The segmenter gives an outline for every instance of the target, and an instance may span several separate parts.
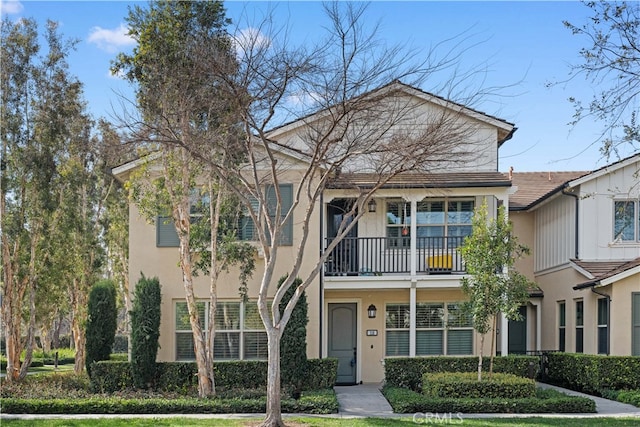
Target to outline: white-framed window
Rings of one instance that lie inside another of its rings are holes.
[[[597,303],[597,342],[598,354],[608,354],[609,352],[608,332],[609,314],[609,304],[607,298],[598,298]]]
[[[465,237],[471,234],[472,228],[472,219],[475,203],[475,199],[455,199],[451,198],[439,199],[427,198],[417,203],[416,210],[416,226],[418,241],[418,247],[438,247],[443,245],[442,237]],[[389,239],[389,247],[410,247],[411,211],[411,203],[400,200],[391,200],[386,203],[387,230],[386,234]]]
[[[468,355],[473,354],[473,328],[470,316],[463,314],[460,307],[460,303],[426,302],[416,303],[416,330],[415,334],[416,355],[420,356],[429,355]],[[410,304],[386,304],[385,343],[385,355],[390,357],[395,356],[408,356],[410,339]]]
[[[214,360],[226,360],[267,359],[267,338],[258,311],[256,301],[219,301],[216,308],[215,323]],[[175,301],[175,310],[176,360],[194,360],[195,356],[193,338],[186,301]],[[201,326],[206,331],[209,325],[208,311],[209,301],[199,301],[197,305]]]
[[[566,348],[566,305],[565,301],[559,301],[558,304],[558,348],[560,352],[565,352]]]
[[[640,241],[640,210],[639,201],[636,199],[632,199],[628,200],[614,200],[614,225],[613,227],[614,241],[619,242],[636,242]]]
[[[584,353],[584,300],[576,300],[575,303],[575,353]]]

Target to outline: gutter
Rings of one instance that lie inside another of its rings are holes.
[[[568,185],[566,183],[560,192],[564,195],[572,197],[575,199],[575,231],[574,229],[575,239],[574,243],[575,245],[575,253],[574,258],[578,260],[580,259],[579,256],[579,196],[571,192],[567,192]]]

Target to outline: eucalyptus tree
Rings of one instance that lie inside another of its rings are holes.
[[[193,337],[198,374],[199,396],[215,395],[213,369],[215,322],[210,320],[208,330],[203,330],[193,285],[194,269],[202,268],[209,273],[209,319],[215,319],[217,300],[217,282],[219,274],[233,263],[240,266],[240,281],[245,284],[253,268],[254,258],[251,245],[235,242],[235,221],[238,213],[237,204],[229,201],[228,183],[216,175],[211,175],[183,147],[190,144],[209,145],[211,158],[223,167],[236,163],[242,152],[234,144],[238,134],[233,124],[238,120],[226,99],[220,96],[219,83],[204,58],[217,63],[216,70],[224,67],[230,73],[235,72],[231,42],[225,31],[228,22],[223,5],[218,1],[186,2],[158,1],[145,7],[135,6],[130,9],[127,19],[130,34],[138,43],[131,54],[120,54],[113,65],[113,71],[124,75],[135,87],[139,117],[132,116],[125,119],[134,142],[149,153],[150,162],[139,169],[128,183],[133,199],[147,219],[152,220],[160,214],[171,218],[178,234],[180,259],[186,300]],[[198,263],[193,255],[196,249],[200,254]]]
[[[478,381],[482,380],[482,371],[484,340],[487,333],[496,331],[498,314],[502,313],[510,320],[520,320],[519,308],[529,300],[529,290],[535,285],[513,268],[515,261],[530,250],[524,246],[519,244],[512,232],[512,226],[508,219],[504,206],[499,206],[496,218],[489,218],[486,199],[475,211],[472,221],[472,234],[466,238],[463,245],[460,249],[468,275],[461,279],[463,292],[469,297],[463,305],[463,312],[471,317],[474,329],[480,334],[480,343],[478,367]],[[493,345],[496,335],[492,333],[491,361],[493,361]]]
[[[180,141],[193,157],[201,161],[236,194],[255,230],[253,234],[263,255],[264,268],[260,280],[257,305],[268,337],[267,411],[263,424],[268,427],[284,425],[281,414],[280,343],[294,308],[307,288],[315,281],[328,256],[364,214],[368,202],[379,189],[398,175],[411,172],[428,173],[454,169],[474,159],[477,154],[472,146],[477,129],[473,123],[460,119],[466,107],[472,107],[493,91],[471,83],[481,70],[476,68],[462,72],[456,68],[466,48],[464,37],[433,44],[433,49],[427,52],[412,51],[399,46],[388,46],[377,37],[377,27],[366,22],[366,5],[336,2],[326,5],[325,33],[318,32],[319,40],[296,47],[268,16],[250,31],[238,31],[234,39],[235,57],[229,59],[234,67],[204,54],[199,57],[213,80],[219,82],[220,98],[227,101],[239,120],[243,138],[239,139],[240,151],[247,155],[237,163],[222,166],[212,154],[224,148],[226,141],[218,139],[207,141]],[[316,217],[322,194],[334,178],[365,172],[369,182],[360,186],[351,181],[352,209],[345,214],[336,236],[318,257],[317,244],[309,241],[312,220]],[[457,102],[450,102],[438,97],[432,97],[441,107],[430,111],[411,94],[425,94],[412,87],[431,82],[433,92]],[[294,259],[279,257],[281,243],[295,217]],[[278,288],[273,276],[277,263],[285,263],[290,270],[287,278]],[[285,295],[293,286],[295,290],[283,309],[278,309]],[[287,133],[291,123],[304,125],[304,131]],[[290,194],[285,194],[281,184],[291,183],[292,175],[296,175]],[[313,259],[312,267],[302,270],[303,260]],[[469,89],[467,93],[455,92],[461,88]]]

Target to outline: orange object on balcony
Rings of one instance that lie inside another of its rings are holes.
[[[449,253],[445,255],[439,255],[431,256],[427,257],[427,264],[429,269],[442,270],[452,270],[452,257]]]

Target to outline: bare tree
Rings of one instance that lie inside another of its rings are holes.
[[[640,3],[635,2],[583,1],[586,7],[591,8],[593,15],[583,24],[565,21],[564,25],[575,35],[585,38],[587,45],[579,51],[584,62],[571,66],[571,78],[582,76],[592,84],[596,90],[590,102],[573,96],[569,99],[574,105],[575,111],[573,124],[585,120],[594,119],[603,122],[603,130],[600,136],[601,151],[608,160],[611,156],[624,157],[624,153],[636,153],[640,148],[640,127],[638,113],[638,106],[640,90],[640,79],[638,75],[640,68]]]
[[[409,179],[423,179],[430,173],[460,169],[473,161],[478,162],[492,137],[479,136],[479,123],[468,117],[481,114],[467,107],[489,92],[478,89],[452,101],[426,93],[414,87],[443,71],[450,70],[450,80],[438,83],[449,99],[464,85],[462,80],[472,78],[477,70],[458,74],[455,66],[464,51],[461,40],[453,40],[451,50],[438,59],[439,46],[426,54],[425,60],[415,63],[416,54],[397,47],[386,48],[376,37],[376,28],[366,33],[363,25],[366,6],[350,3],[334,3],[325,6],[329,24],[326,37],[314,48],[295,48],[288,45],[285,32],[274,31],[267,19],[253,31],[244,31],[235,38],[237,72],[231,73],[219,63],[210,63],[210,71],[220,83],[219,92],[230,102],[245,136],[239,143],[246,156],[241,162],[223,166],[211,155],[225,148],[218,140],[177,141],[192,155],[199,159],[237,195],[255,228],[254,238],[265,257],[257,303],[268,338],[267,414],[263,426],[281,426],[280,340],[294,308],[303,292],[315,281],[328,256],[366,211],[365,206],[377,190],[401,175],[409,175]],[[316,242],[309,239],[311,221],[316,217],[323,191],[342,187],[353,200],[350,211],[345,215],[335,237],[318,258]],[[281,259],[278,253],[290,222],[295,220],[294,259]],[[287,280],[278,288],[273,276],[277,263],[285,263],[290,270]],[[303,279],[281,314],[279,308],[282,298],[298,276]],[[291,203],[285,203],[284,183],[292,185]],[[313,258],[313,267],[303,269],[303,261]],[[282,125],[288,118],[297,120]]]

